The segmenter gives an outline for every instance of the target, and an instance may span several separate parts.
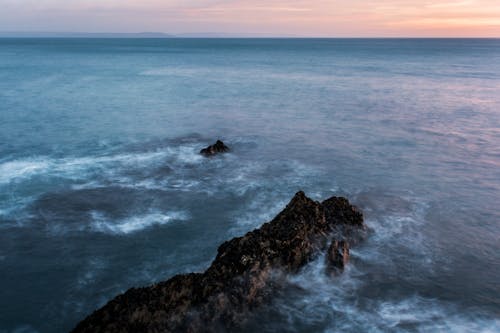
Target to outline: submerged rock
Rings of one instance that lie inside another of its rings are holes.
[[[208,157],[208,156],[212,156],[216,154],[221,153],[228,152],[230,148],[226,146],[221,140],[217,140],[215,144],[208,146],[208,147],[201,150],[200,153],[201,154]]]
[[[362,214],[344,198],[333,197],[321,203],[311,200],[302,192],[298,192],[282,212],[271,221],[241,237],[235,238],[222,244],[218,249],[216,258],[205,272],[177,275],[167,281],[143,288],[134,288],[120,295],[79,323],[73,332],[215,332],[238,328],[244,322],[250,311],[270,298],[276,288],[281,285],[283,275],[296,272],[325,249],[332,234],[341,229],[350,228],[360,229],[364,227]],[[342,251],[343,247],[337,242],[334,252]],[[335,263],[340,261],[334,255]]]

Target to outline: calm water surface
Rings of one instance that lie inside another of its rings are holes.
[[[177,273],[204,270],[214,257],[219,243],[257,227],[280,211],[295,192],[301,189],[318,201],[332,195],[345,195],[363,210],[371,233],[367,241],[352,250],[352,261],[344,275],[334,278],[325,276],[322,257],[289,280],[300,287],[279,296],[248,324],[248,332],[500,332],[500,40],[476,39],[320,39],[316,40],[230,39],[0,39],[0,332],[64,332],[106,301],[131,287],[162,281]],[[196,152],[219,137],[233,148],[231,154],[211,159],[201,158]]]

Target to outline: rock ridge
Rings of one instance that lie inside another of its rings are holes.
[[[300,190],[285,207],[272,221],[265,223],[259,228],[225,242],[218,249],[216,257],[206,272],[177,275],[166,281],[142,288],[133,288],[115,298],[89,316],[77,325],[73,332],[217,332],[239,328],[253,309],[271,298],[275,289],[281,287],[284,275],[295,273],[328,248],[327,259],[331,268],[341,272],[348,259],[348,242],[365,228],[362,213],[345,198],[332,197],[322,202],[313,201]]]

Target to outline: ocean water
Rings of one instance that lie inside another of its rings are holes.
[[[344,275],[332,278],[324,275],[324,258],[318,258],[289,281],[295,286],[258,311],[245,329],[250,332],[500,332],[500,40],[490,39],[61,39],[0,39],[0,332],[64,332],[113,297],[131,287],[148,285],[183,272],[202,271],[211,263],[219,243],[258,227],[279,212],[298,189],[319,201],[333,195],[344,195],[363,210],[370,231],[368,239],[351,250],[351,261]],[[232,153],[206,160],[196,152],[220,138],[232,148]]]

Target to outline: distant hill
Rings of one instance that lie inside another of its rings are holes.
[[[292,35],[280,34],[281,35],[262,33],[229,33],[207,32],[202,32],[198,33],[180,33],[175,35],[175,37],[182,38],[288,38],[297,37],[296,35]]]
[[[125,33],[97,33],[75,32],[0,32],[0,38],[266,38],[279,37],[283,38],[298,37],[293,35],[280,35],[278,36],[270,34],[258,33],[221,33],[211,32],[189,33],[169,34],[158,32]]]
[[[0,37],[21,38],[170,38],[175,37],[168,34],[156,32],[128,33],[96,33],[74,32],[0,32]]]

